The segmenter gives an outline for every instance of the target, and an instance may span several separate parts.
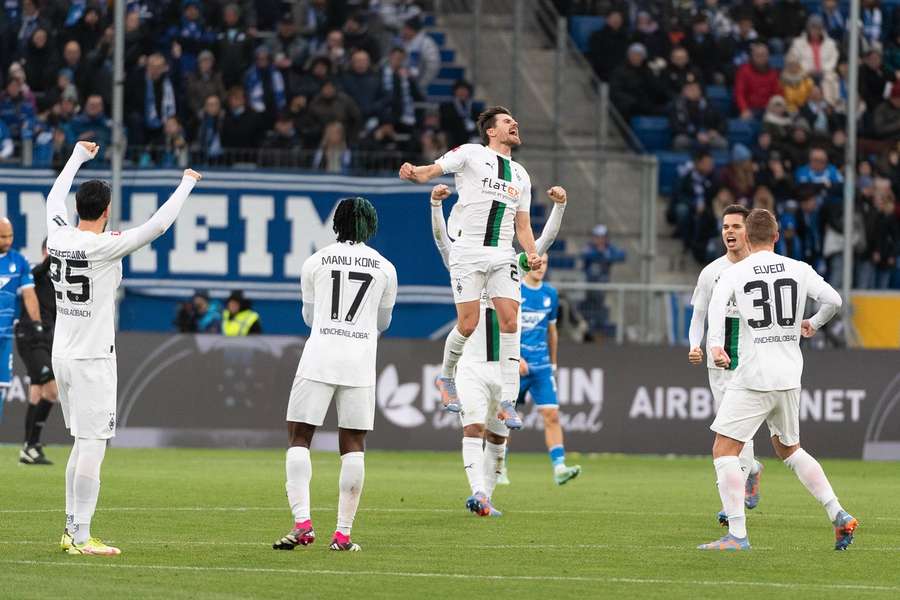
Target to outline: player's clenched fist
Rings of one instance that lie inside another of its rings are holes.
[[[187,177],[191,177],[197,181],[199,181],[202,179],[202,175],[198,172],[193,170],[194,169],[185,169],[183,175]]]
[[[438,184],[432,189],[431,196],[431,200],[435,202],[441,202],[450,196],[451,194],[450,188],[444,184]]]
[[[547,193],[549,198],[554,202],[560,204],[565,204],[567,201],[567,195],[566,191],[563,187],[559,186],[554,186],[549,189]]]
[[[408,162],[406,162],[401,165],[399,173],[399,177],[404,180],[415,181],[416,167]]]
[[[83,148],[88,154],[90,159],[94,158],[99,150],[99,145],[95,143],[87,141],[81,141],[77,144]]]
[[[802,321],[801,326],[801,333],[802,337],[807,338],[814,337],[817,331],[812,325],[809,319]]]
[[[715,347],[711,349],[715,365],[720,368],[728,368],[731,363],[731,359],[722,347]]]
[[[690,349],[688,356],[689,363],[694,365],[701,364],[703,360],[703,350],[699,347],[695,347]]]
[[[528,260],[529,266],[531,270],[537,270],[541,267],[543,260],[540,255],[535,253],[528,254]]]

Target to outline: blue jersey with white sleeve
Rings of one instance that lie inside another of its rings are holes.
[[[529,372],[533,372],[551,369],[549,350],[547,339],[549,326],[557,321],[558,309],[558,294],[555,288],[543,281],[538,288],[533,288],[523,282],[521,289],[521,342],[520,349],[522,358],[528,363]]]
[[[12,336],[14,323],[18,316],[19,299],[22,289],[35,286],[29,263],[21,254],[13,250],[0,255],[0,335],[7,337]]]

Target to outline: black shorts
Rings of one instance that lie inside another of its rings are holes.
[[[22,335],[17,329],[16,336],[16,346],[18,353],[24,364],[32,385],[43,385],[55,379],[52,368],[52,343],[48,338]]]

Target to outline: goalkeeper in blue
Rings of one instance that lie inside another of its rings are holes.
[[[552,464],[555,484],[562,485],[578,476],[582,470],[580,466],[567,466],[565,462],[565,452],[562,427],[560,423],[556,379],[558,340],[557,320],[558,310],[558,295],[556,289],[545,281],[547,259],[545,255],[540,267],[529,271],[525,276],[522,284],[520,385],[519,402],[524,402],[528,393],[543,419],[546,446]]]

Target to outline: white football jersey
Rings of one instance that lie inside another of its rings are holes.
[[[706,312],[715,286],[723,272],[735,264],[730,260],[726,254],[711,262],[701,271],[690,303],[694,308]],[[734,370],[739,362],[734,359],[740,354],[739,342],[737,335],[739,331],[739,315],[734,299],[728,302],[725,320],[725,341],[724,346],[732,358],[732,366],[728,368]],[[709,339],[707,336],[707,367],[713,369],[720,369],[715,365],[710,348]]]
[[[329,384],[359,387],[375,386],[379,308],[392,308],[395,304],[398,284],[395,267],[375,250],[362,243],[334,243],[320,250],[307,259],[302,267],[301,282],[303,303],[314,303],[314,314],[310,337],[304,346],[297,374],[304,378]]]
[[[528,174],[522,166],[510,158],[479,144],[464,144],[448,152],[436,161],[445,174],[454,173],[455,184],[459,197],[451,212],[449,237],[455,240],[453,245],[466,248],[486,247],[511,248],[515,234],[514,218],[517,212],[529,212],[531,203],[531,182]]]
[[[801,387],[803,359],[799,344],[801,335],[800,331],[807,299],[838,306],[842,303],[840,295],[808,264],[766,251],[759,251],[723,272],[715,289],[710,303],[709,322],[709,346],[723,346],[730,355],[729,348],[725,344],[725,312],[728,301],[734,298],[740,319],[738,364],[730,388],[763,391],[787,390]],[[814,323],[819,327],[825,323]]]

